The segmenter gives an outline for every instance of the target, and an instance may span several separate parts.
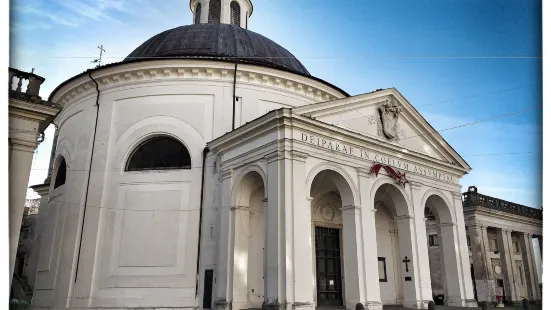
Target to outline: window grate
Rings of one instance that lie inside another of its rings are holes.
[[[209,4],[209,8],[208,23],[220,23],[221,7],[221,0],[211,0]]]
[[[194,22],[195,24],[199,24],[200,23],[201,9],[201,3],[199,3],[196,8],[195,13],[195,18]]]
[[[191,169],[191,159],[187,148],[174,138],[166,137],[163,136],[150,139],[139,145],[131,156],[125,171],[159,170],[180,169]]]
[[[233,25],[240,26],[240,8],[239,4],[235,1],[232,1],[230,5],[230,23]]]

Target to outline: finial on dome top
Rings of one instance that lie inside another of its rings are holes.
[[[206,23],[219,23],[236,25],[246,29],[248,28],[248,18],[252,15],[253,7],[251,0],[190,0],[190,8],[193,14],[193,24]]]

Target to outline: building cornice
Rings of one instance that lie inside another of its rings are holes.
[[[223,81],[233,83],[234,64],[219,60],[177,59],[165,59],[161,60],[138,61],[120,63],[92,70],[94,79],[96,79],[102,92],[117,87],[142,83],[149,83],[173,81]],[[247,64],[240,64],[236,73],[237,83],[244,84],[269,86],[315,101],[327,101],[348,96],[349,95],[333,86],[316,78],[303,76],[281,70]],[[66,107],[91,93],[95,92],[95,85],[85,72],[66,81],[56,88],[50,96],[50,100]]]
[[[252,140],[273,130],[277,129],[288,136],[290,133],[280,129],[302,130],[307,133],[319,130],[316,134],[320,135],[319,132],[324,131],[324,135],[330,135],[334,139],[345,140],[357,147],[362,147],[375,150],[383,156],[396,157],[394,154],[401,154],[400,158],[409,162],[429,168],[439,170],[459,178],[467,172],[464,168],[431,157],[413,150],[406,153],[402,152],[404,147],[386,144],[375,138],[363,135],[357,134],[351,131],[324,123],[304,116],[293,113],[292,109],[286,108],[282,108],[270,112],[208,143],[208,147],[212,150],[224,152],[227,149],[232,148]],[[299,145],[303,144],[311,147],[315,146],[294,140],[292,145]],[[293,139],[282,134],[280,140]],[[342,156],[353,156],[343,153]]]

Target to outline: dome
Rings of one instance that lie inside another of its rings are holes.
[[[270,67],[310,76],[306,68],[287,50],[273,41],[255,32],[231,24],[208,23],[206,24],[196,24],[178,27],[165,31],[154,36],[135,49],[124,61],[129,61],[144,58],[214,58]]]

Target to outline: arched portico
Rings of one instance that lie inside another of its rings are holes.
[[[363,281],[360,271],[363,264],[362,253],[358,250],[361,245],[361,233],[356,216],[360,211],[356,201],[355,186],[348,181],[337,169],[322,169],[315,174],[310,184],[309,193],[311,198],[312,232],[314,237],[313,252],[314,285],[317,306],[340,306],[344,305],[349,309],[359,302],[363,302],[360,292],[363,288]]]
[[[233,234],[233,258],[233,265],[231,269],[232,289],[232,304],[235,309],[260,308],[264,300],[264,288],[265,251],[265,205],[266,201],[265,178],[263,171],[258,167],[254,166],[245,169],[237,179],[232,190],[232,199],[234,203],[231,209],[230,221]]]
[[[455,217],[453,215],[452,205],[448,198],[442,193],[436,190],[430,190],[425,193],[422,204],[427,221],[434,221],[436,228],[436,235],[429,236],[429,247],[439,251],[438,260],[429,262],[432,264],[437,264],[440,268],[440,277],[444,294],[444,303],[450,306],[465,306],[466,297],[465,278],[461,256],[461,247],[459,243],[459,236]]]
[[[417,262],[418,258],[416,246],[417,244],[413,218],[409,201],[404,190],[391,183],[392,181],[381,178],[374,185],[372,194],[374,206],[377,212],[376,220],[378,228],[389,228],[388,237],[382,229],[377,229],[378,257],[384,259],[386,271],[386,281],[380,281],[381,300],[388,304],[395,300],[397,304],[402,304],[407,307],[419,308],[422,301],[420,294],[420,271]],[[385,237],[391,243],[383,246]],[[391,279],[388,278],[389,274],[395,277]]]

